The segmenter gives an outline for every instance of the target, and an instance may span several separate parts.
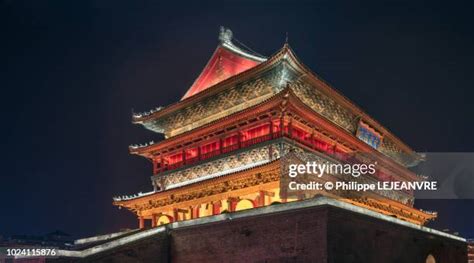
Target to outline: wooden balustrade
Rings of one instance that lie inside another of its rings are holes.
[[[200,161],[208,159],[219,155],[225,153],[227,153],[254,145],[282,137],[286,137],[294,140],[314,150],[318,151],[322,151],[331,154],[335,153],[333,147],[326,149],[320,147],[321,142],[316,139],[312,137],[308,138],[303,138],[296,136],[292,136],[291,132],[287,131],[275,131],[275,132],[247,140],[243,140],[239,137],[238,143],[231,145],[206,153],[201,153],[198,149],[198,156],[186,159],[182,161],[172,164],[165,164],[160,167],[159,172],[173,170],[182,167],[182,166],[194,164]]]
[[[228,146],[222,148],[222,153],[226,153],[239,149],[239,146],[237,142],[236,144],[235,144]]]
[[[201,160],[209,159],[209,158],[219,155],[221,153],[220,149],[215,150],[210,152],[205,153],[201,153]]]
[[[188,158],[185,163],[186,165],[193,164],[199,161],[200,160],[198,156],[190,158]]]
[[[267,135],[261,136],[247,140],[241,142],[242,147],[246,147],[259,143],[270,140],[272,135],[268,134]]]

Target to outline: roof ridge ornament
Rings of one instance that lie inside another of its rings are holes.
[[[260,62],[266,61],[267,59],[263,56],[259,54],[247,47],[235,38],[236,43],[241,45],[239,46],[234,44],[232,41],[234,39],[233,34],[233,33],[230,29],[223,26],[220,26],[220,30],[218,38],[220,42],[220,46],[224,47],[240,55],[253,60]],[[244,47],[239,47],[242,46]]]
[[[232,31],[228,28],[223,27],[225,26],[220,26],[220,31],[219,36],[218,40],[219,39],[221,43],[232,43],[233,34]]]

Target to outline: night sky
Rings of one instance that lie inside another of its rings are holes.
[[[0,75],[2,127],[1,131],[0,235],[23,234],[43,234],[58,229],[79,237],[106,233],[137,225],[135,215],[112,206],[112,196],[151,190],[151,165],[146,159],[128,154],[128,145],[159,140],[160,136],[137,125],[131,124],[131,112],[147,110],[179,100],[196,78],[216,47],[219,25],[231,27],[236,38],[259,53],[269,56],[282,47],[287,31],[290,45],[303,62],[417,151],[473,152],[474,114],[472,100],[474,93],[474,7],[466,2],[443,1],[446,5],[430,1],[415,3],[411,1],[375,1],[351,6],[347,2],[323,1],[316,2],[240,1],[200,2],[198,6],[173,0],[163,4],[145,1],[33,1],[0,0]],[[416,206],[439,212],[439,220],[429,225],[439,229],[448,228],[466,237],[474,237],[474,202],[470,200],[419,200]]]

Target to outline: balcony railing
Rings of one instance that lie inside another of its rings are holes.
[[[222,148],[222,153],[226,153],[239,149],[239,146],[237,142],[236,144],[235,144],[228,146]]]
[[[172,170],[180,167],[184,165],[184,162],[183,161],[179,161],[181,162],[177,162],[172,164],[167,165],[167,169],[170,170]]]
[[[182,167],[186,165],[190,165],[222,154],[231,152],[254,145],[282,137],[286,137],[294,140],[314,150],[328,153],[333,154],[334,150],[331,146],[325,149],[320,146],[321,142],[315,139],[311,138],[303,138],[296,136],[291,136],[291,134],[286,131],[282,133],[278,131],[272,134],[268,134],[250,139],[249,140],[245,140],[235,144],[223,147],[219,149],[210,152],[199,154],[198,156],[181,161],[173,164],[169,164],[158,167],[158,173],[161,172],[172,170]]]
[[[197,156],[195,157],[186,159],[185,162],[186,165],[193,164],[199,161],[199,159],[200,161],[199,156]]]
[[[257,137],[241,142],[241,147],[246,147],[263,142],[267,141],[271,139],[271,134],[266,134],[268,135],[265,135]]]
[[[301,138],[297,136],[293,136],[293,139],[311,148],[314,148],[315,147],[314,140],[311,140],[311,138]]]
[[[218,155],[222,153],[221,152],[219,148],[218,150],[216,150],[209,152],[201,154],[201,160],[208,159]]]

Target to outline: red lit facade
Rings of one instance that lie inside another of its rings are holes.
[[[405,167],[419,160],[419,156],[410,148],[301,63],[287,43],[271,58],[259,56],[232,43],[232,33],[224,28],[221,32],[219,45],[199,77],[180,101],[167,107],[141,114],[134,115],[133,122],[153,131],[164,134],[166,139],[156,143],[130,146],[130,152],[144,157],[151,161],[153,192],[116,198],[113,204],[129,209],[137,215],[141,228],[148,219],[152,226],[285,202],[291,202],[312,197],[306,196],[290,200],[281,196],[280,181],[282,161],[289,152],[325,157],[343,162],[352,162],[356,153],[369,153],[381,166],[369,181],[419,181],[418,177]],[[345,200],[356,205],[418,224],[423,224],[437,215],[413,209],[413,192],[393,192],[385,197],[373,192],[363,200]],[[336,198],[333,193],[327,195]]]

